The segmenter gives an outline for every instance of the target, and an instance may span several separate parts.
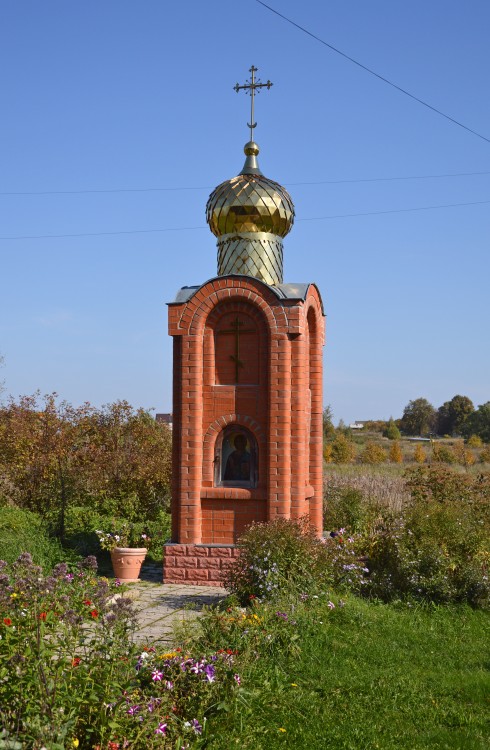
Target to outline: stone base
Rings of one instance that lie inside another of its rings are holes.
[[[224,586],[223,579],[227,571],[239,554],[239,548],[233,545],[224,545],[214,544],[206,545],[180,544],[170,542],[164,545],[163,566],[163,584],[199,585],[206,586]]]

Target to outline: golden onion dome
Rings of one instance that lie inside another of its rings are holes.
[[[269,233],[284,238],[292,227],[294,220],[294,206],[290,196],[283,186],[263,175],[258,166],[256,158],[259,152],[259,146],[251,140],[244,147],[246,158],[242,172],[237,176],[220,184],[210,195],[206,209],[206,217],[211,230],[215,236],[249,233]]]

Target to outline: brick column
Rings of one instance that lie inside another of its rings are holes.
[[[201,502],[200,498],[202,474],[203,442],[202,427],[202,414],[203,410],[202,391],[203,362],[202,357],[202,335],[193,336],[186,335],[182,337],[182,382],[181,386],[182,414],[180,505],[180,529],[179,542],[185,544],[199,544],[201,540]]]
[[[268,497],[268,519],[272,520],[277,517],[289,518],[291,505],[291,348],[287,333],[277,333],[271,335],[270,348],[269,381],[269,415],[268,436],[269,458]]]
[[[309,406],[309,401],[307,397],[308,380],[307,376],[308,370],[308,363],[307,338],[303,332],[292,339],[291,346],[291,356],[292,366],[291,389],[292,393],[291,402],[291,463],[292,467],[291,486],[291,518],[299,518],[307,512],[305,500],[305,493],[308,473],[307,468],[307,452],[306,445],[309,438],[307,434],[307,410]]]

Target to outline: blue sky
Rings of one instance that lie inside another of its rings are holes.
[[[0,240],[0,351],[8,394],[54,391],[76,404],[87,400],[97,405],[119,399],[160,411],[171,410],[171,349],[165,305],[182,285],[201,283],[216,274],[216,240],[205,225],[204,207],[211,188],[241,170],[250,99],[233,91],[233,84],[246,81],[251,63],[275,86],[257,98],[256,120],[262,172],[287,186],[296,205],[297,222],[285,242],[285,282],[316,281],[323,296],[327,318],[324,401],[332,406],[335,420],[399,417],[408,401],[424,395],[437,407],[460,392],[479,404],[490,399],[489,302],[490,204],[398,212],[410,208],[490,201],[490,143],[445,120],[347,61],[251,0],[174,3],[87,0],[82,3],[15,0],[0,7],[0,65],[2,72],[2,113],[0,123],[0,237],[91,234],[87,236]],[[483,0],[465,4],[451,0],[401,2],[348,0],[329,2],[269,0],[273,7],[352,57],[490,139],[490,99],[488,95],[490,5]],[[98,234],[153,229],[178,230],[127,234]],[[397,213],[322,218],[384,211]],[[474,172],[471,176],[426,177]],[[69,192],[117,190],[130,192]]]

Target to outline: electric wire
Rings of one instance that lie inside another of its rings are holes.
[[[201,226],[164,228],[133,230],[123,230],[100,232],[72,233],[41,235],[1,236],[0,240],[4,241],[13,240],[44,239],[67,238],[141,234],[175,232],[208,229],[206,225]],[[437,205],[375,211],[330,215],[315,217],[309,217],[296,219],[296,222],[301,222],[327,220],[401,213],[460,207],[490,204],[490,200],[484,200],[482,201],[476,201],[459,203],[439,204]]]
[[[486,137],[435,107],[406,90],[392,81],[379,74],[367,66],[348,55],[319,37],[307,29],[265,3],[263,0],[255,0],[261,5],[287,22],[328,48],[395,89],[414,100],[420,104],[481,139],[490,143],[490,138]]]
[[[0,196],[34,196],[51,195],[125,193],[168,192],[188,191],[213,190],[215,186],[185,186],[181,187],[160,187],[138,188],[92,189],[64,190],[42,191],[28,191],[20,192],[8,191],[0,192]],[[381,182],[418,180],[452,178],[474,176],[490,176],[490,171],[475,171],[473,172],[451,173],[422,175],[343,179],[315,181],[284,182],[284,186],[309,186],[366,183]]]

